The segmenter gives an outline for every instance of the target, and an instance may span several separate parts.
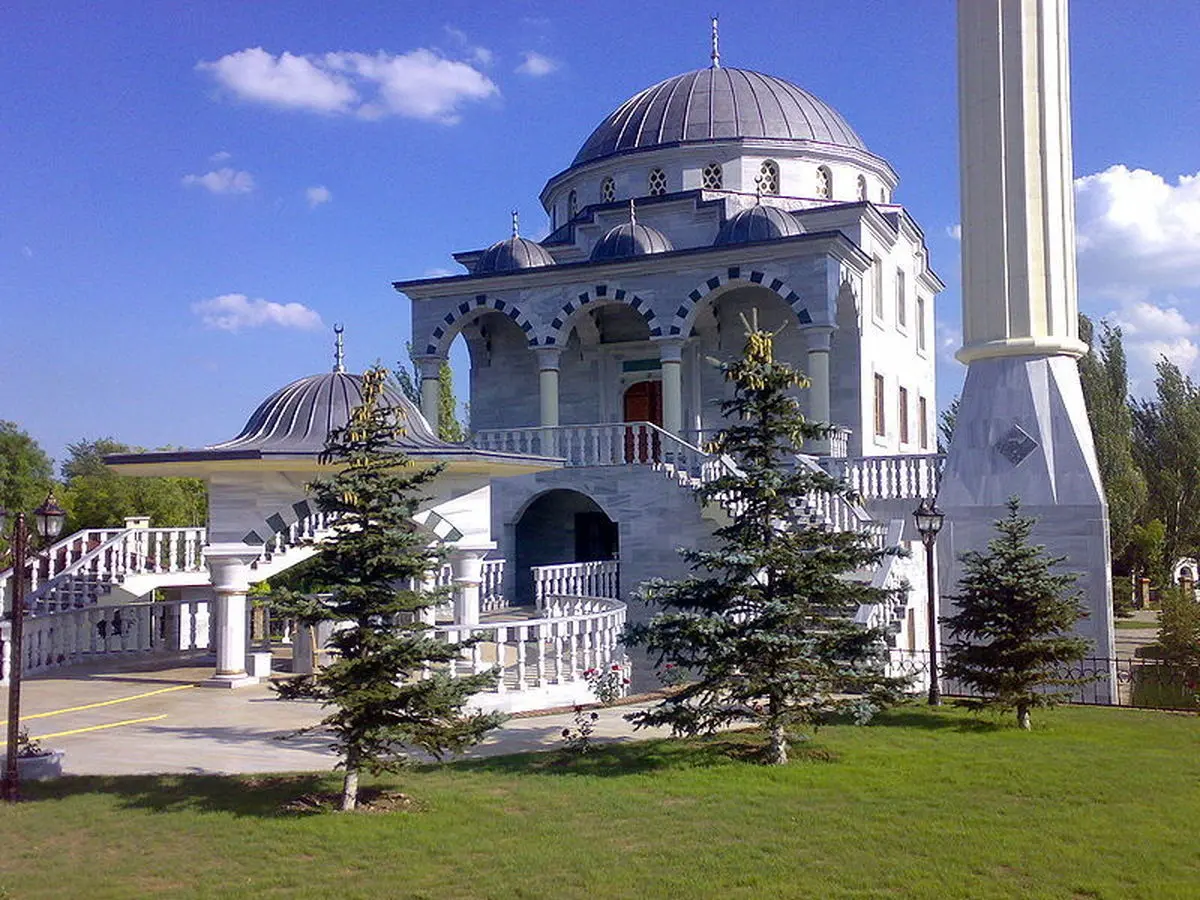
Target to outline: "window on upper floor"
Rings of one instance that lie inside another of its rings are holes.
[[[821,166],[817,168],[816,179],[816,197],[823,199],[832,199],[832,174],[830,169],[826,166]]]
[[[859,201],[865,201],[868,199],[867,192],[868,190],[866,178],[861,174],[857,176],[856,188],[857,192],[856,196]]]
[[[901,443],[909,443],[909,415],[908,390],[903,387],[898,388],[899,438]]]
[[[918,295],[916,302],[916,319],[915,324],[917,349],[923,352],[926,348],[926,299],[922,296]]]
[[[903,270],[897,269],[896,274],[896,318],[898,327],[905,327],[907,323],[906,280],[905,274]]]
[[[775,195],[780,194],[780,173],[778,164],[772,160],[764,160],[760,167],[760,172],[756,182],[761,193]]]
[[[883,260],[876,255],[873,259],[872,272],[872,314],[875,319],[882,321],[884,316],[883,283]]]
[[[667,193],[667,178],[665,172],[660,168],[655,168],[650,171],[648,178],[648,194],[651,196],[658,196]]]
[[[576,216],[578,212],[578,198],[576,190],[573,190],[569,192],[567,208],[568,220],[573,220]]]
[[[720,190],[723,186],[723,170],[719,163],[713,162],[704,167],[702,171],[702,188],[710,190]]]
[[[876,374],[874,378],[874,434],[879,437],[885,436],[886,432],[884,385],[884,379],[882,375]]]
[[[601,184],[601,202],[606,203],[612,203],[615,199],[615,180],[610,176],[604,178]]]
[[[929,448],[929,430],[927,400],[923,396],[918,398],[918,426],[921,449],[926,450]]]

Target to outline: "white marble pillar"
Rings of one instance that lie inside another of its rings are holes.
[[[684,342],[678,339],[666,339],[657,342],[660,354],[662,378],[663,404],[663,429],[677,437],[683,430],[682,366],[682,350]]]
[[[827,326],[817,326],[804,329],[807,347],[807,361],[806,374],[810,383],[808,391],[809,410],[808,421],[823,424],[831,424],[830,373],[830,356],[832,328]],[[808,451],[828,455],[830,443],[827,439],[811,442]]]
[[[430,426],[434,434],[438,434],[439,424],[440,384],[440,369],[446,359],[439,357],[419,357],[415,359],[420,379],[421,412]]]
[[[1062,569],[1078,573],[1090,616],[1077,626],[1097,656],[1114,656],[1107,509],[1075,359],[1087,350],[1078,338],[1066,0],[958,0],[958,52],[961,168],[964,344],[957,357],[969,366],[938,500],[948,519],[938,542],[942,593],[954,593],[962,552],[985,547],[1009,497],[1019,497],[1024,513],[1037,519],[1033,538],[1053,555],[1068,557]]]
[[[205,558],[210,572],[215,599],[215,625],[216,673],[205,682],[205,686],[232,688],[258,683],[246,670],[248,646],[246,593],[249,587],[250,564],[261,554],[255,548],[239,544],[210,544],[205,549]]]
[[[559,380],[561,348],[555,347],[542,347],[535,350],[538,365],[540,397],[540,425],[544,427],[556,427],[560,424],[559,403]]]
[[[483,559],[497,547],[493,541],[479,544],[453,546],[449,557],[452,569],[454,616],[454,624],[471,625],[478,625],[480,620],[482,572]]]

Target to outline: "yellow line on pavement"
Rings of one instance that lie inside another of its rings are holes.
[[[114,705],[172,692],[190,689],[197,685],[191,684],[167,687],[129,696],[78,706],[66,708],[41,713],[21,715],[21,721],[44,718]],[[0,720],[0,726],[7,724],[7,720]]]
[[[38,741],[63,737],[78,734],[123,726],[156,721],[167,718],[166,713],[161,715],[126,720],[110,723],[91,726],[49,734],[34,736],[32,740]]]

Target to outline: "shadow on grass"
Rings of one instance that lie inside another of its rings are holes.
[[[944,708],[901,708],[889,710],[875,718],[869,725],[873,728],[884,728],[893,727],[933,731],[953,731],[961,733],[985,733],[1006,730],[1006,726],[997,720],[981,718],[978,713],[969,717],[964,715],[965,710],[954,705]]]

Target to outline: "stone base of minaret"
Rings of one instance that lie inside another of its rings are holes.
[[[1006,501],[1013,496],[1020,498],[1022,513],[1037,519],[1032,538],[1054,556],[1066,556],[1062,570],[1080,573],[1077,581],[1088,616],[1080,622],[1076,631],[1091,642],[1097,660],[1114,657],[1108,513],[1075,358],[1066,355],[997,357],[975,360],[969,365],[938,500],[947,520],[939,541],[941,615],[949,615],[962,568],[958,556],[970,549],[982,550],[995,535],[994,522],[1006,515]],[[1087,696],[1101,702],[1116,702],[1113,667],[1098,662],[1094,667],[1106,677],[1086,689]]]

